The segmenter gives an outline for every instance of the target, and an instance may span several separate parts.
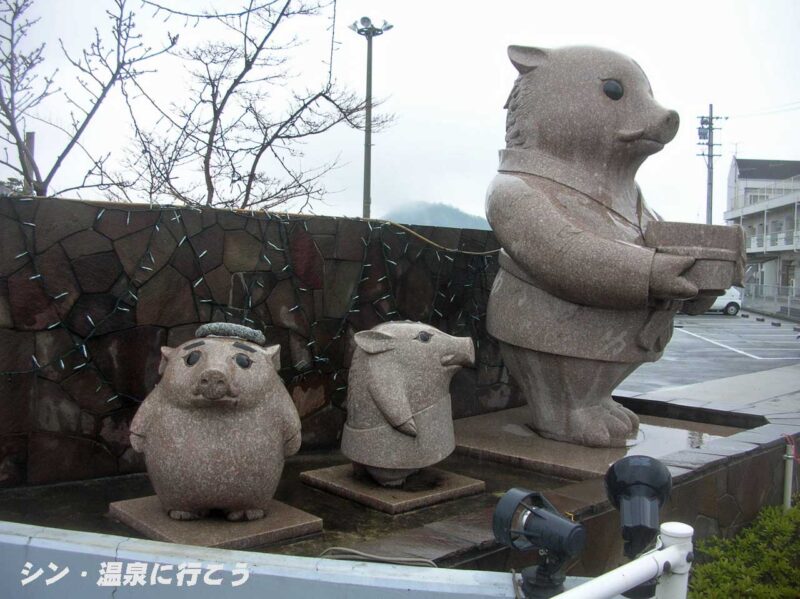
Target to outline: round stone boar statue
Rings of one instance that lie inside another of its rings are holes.
[[[679,128],[678,114],[657,104],[646,75],[634,60],[610,50],[591,47],[543,48],[510,46],[507,54],[519,74],[507,102],[506,149],[500,152],[499,172],[487,190],[486,216],[502,248],[487,311],[487,331],[500,342],[504,363],[524,393],[531,410],[533,428],[544,437],[591,446],[622,446],[638,431],[638,416],[612,400],[611,392],[642,363],[658,360],[671,336],[674,314],[683,306],[690,312],[702,311],[726,288],[741,281],[744,252],[742,228],[673,223],[662,227],[658,216],[647,207],[634,177],[642,163],[672,140]]]
[[[243,326],[211,322],[198,328],[195,338],[175,348],[162,347],[161,379],[139,408],[131,424],[131,444],[135,450],[144,453],[148,474],[162,506],[172,519],[189,520],[204,517],[213,509],[221,510],[229,521],[254,520],[264,516],[281,476],[285,457],[297,453],[301,442],[301,425],[296,409],[279,376],[279,346],[263,347],[265,340],[261,332]]]
[[[341,448],[343,454],[352,460],[357,471],[365,469],[372,479],[383,486],[401,487],[408,476],[447,457],[455,448],[449,384],[458,368],[474,364],[474,350],[471,338],[453,337],[425,324],[413,322],[389,322],[355,334],[355,349],[349,374],[346,423],[344,427]]]

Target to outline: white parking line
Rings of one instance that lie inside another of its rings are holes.
[[[677,330],[692,336],[703,340],[723,348],[757,360],[798,360],[800,357],[760,357],[724,344],[687,330],[684,328],[680,328],[675,330]]]
[[[783,352],[800,351],[800,347],[799,349],[796,344],[789,346],[779,344],[775,344],[767,347],[747,347],[744,349],[749,349],[760,352],[765,351],[785,351]]]
[[[800,332],[783,330],[774,330],[770,333],[764,332],[752,332],[732,331],[728,329],[708,329],[701,327],[682,327],[697,330],[702,330],[714,334],[721,334],[733,336],[765,338],[780,337],[796,337]]]
[[[798,336],[798,332],[777,332],[772,334],[760,333],[732,333],[732,335],[744,337],[748,338],[755,337],[769,338],[778,337],[786,337],[795,338]]]
[[[800,349],[800,342],[794,338],[780,337],[752,339],[734,335],[726,335],[718,333],[713,334],[705,334],[711,339],[722,342],[739,342],[743,344],[762,344],[767,345],[778,344],[796,347],[796,348]],[[699,331],[699,333],[706,333],[703,331]]]

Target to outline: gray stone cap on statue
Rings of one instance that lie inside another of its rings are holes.
[[[219,322],[215,322],[202,325],[196,330],[195,336],[199,338],[212,336],[221,337],[235,337],[255,343],[262,346],[266,344],[266,340],[264,334],[260,331],[241,325],[231,323]]]

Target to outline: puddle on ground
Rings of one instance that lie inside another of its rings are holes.
[[[324,522],[324,534],[250,550],[309,556],[317,556],[325,549],[332,546],[351,546],[357,542],[379,538],[391,533],[455,516],[493,507],[504,492],[515,486],[541,491],[561,486],[570,482],[561,478],[544,476],[527,470],[453,454],[436,467],[486,481],[486,492],[394,516],[371,509],[346,499],[306,485],[299,480],[300,472],[349,462],[337,451],[299,454],[288,459],[275,498],[288,504],[321,517]],[[36,525],[143,538],[141,534],[108,516],[108,503],[154,494],[146,474],[124,476],[39,486],[0,490],[0,519]]]
[[[729,436],[743,430],[735,427],[701,423],[651,416],[641,417],[640,427],[636,439],[628,439],[626,455],[641,454],[657,457],[685,449],[699,449],[717,439]]]
[[[501,495],[514,486],[539,491],[561,487],[573,481],[556,476],[549,476],[511,464],[455,453],[439,464],[438,468],[485,481],[487,489],[484,493],[393,516],[366,507],[346,499],[306,485],[298,479],[301,472],[349,462],[337,451],[304,453],[288,459],[275,498],[322,518],[325,531],[319,535],[251,550],[295,555],[316,556],[331,546],[349,546],[458,515],[469,514],[494,507]],[[107,478],[0,490],[0,519],[36,525],[141,538],[141,534],[108,516],[109,502],[151,495],[153,490],[145,473]],[[658,457],[682,449],[700,447],[715,439],[732,434],[740,429],[648,416],[644,416],[637,442],[626,453],[646,454]],[[571,451],[564,451],[565,444],[538,439],[531,442],[528,437],[539,437],[525,426],[520,416],[514,421],[505,421],[501,427],[507,438],[526,439],[522,445],[538,447],[543,442],[551,446],[550,453],[584,462],[598,461],[601,470],[624,454],[624,449],[602,450],[571,446]],[[535,449],[540,456],[549,452]]]
[[[619,451],[620,456],[638,453],[656,457],[684,449],[697,449],[703,447],[714,440],[734,434],[742,429],[727,426],[707,424],[683,420],[665,418],[653,416],[640,416],[640,426],[636,437],[627,440],[626,446],[630,450],[626,452]],[[511,435],[515,437],[540,438],[527,424],[505,423],[499,427],[503,434]]]

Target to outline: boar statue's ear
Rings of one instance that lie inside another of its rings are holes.
[[[354,337],[356,345],[368,354],[375,354],[385,352],[394,349],[397,340],[392,336],[385,333],[373,330],[367,330],[356,333]]]
[[[158,370],[159,376],[163,374],[166,369],[168,361],[172,358],[175,350],[167,346],[161,346],[161,355],[162,355]]]
[[[539,48],[512,45],[508,47],[508,56],[512,63],[520,74],[525,74],[544,64],[548,59],[548,55],[547,51]]]
[[[277,373],[280,369],[280,345],[272,345],[264,349],[267,361],[271,363]]]

